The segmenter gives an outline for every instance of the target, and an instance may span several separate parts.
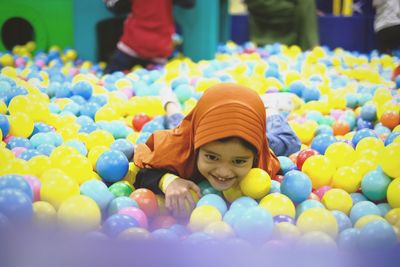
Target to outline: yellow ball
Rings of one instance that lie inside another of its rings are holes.
[[[346,214],[348,215],[352,207],[353,203],[352,199],[349,193],[348,193],[342,189],[340,189],[335,188],[329,190],[323,195],[322,202],[327,209],[330,210],[336,210],[341,211]]]
[[[262,169],[258,168],[252,168],[248,173],[240,182],[240,188],[243,194],[246,196],[253,197],[251,198],[258,199],[263,197],[269,192],[271,185],[271,179],[268,173]]]
[[[151,237],[151,235],[149,231],[143,228],[136,227],[132,227],[123,231],[118,235],[118,239],[123,240],[129,241],[132,240],[138,241],[141,240],[149,240]]]
[[[31,174],[31,172],[29,168],[29,166],[27,166],[26,161],[18,158],[14,158],[10,160],[7,165],[3,166],[2,167],[3,162],[0,166],[0,175],[7,174],[13,174],[26,175]]]
[[[5,103],[3,102],[5,101],[0,100],[0,114],[6,114],[7,112],[7,107]]]
[[[194,209],[190,217],[189,223],[189,227],[193,232],[202,231],[210,224],[214,222],[217,222],[222,221],[222,216],[218,209],[216,207],[209,205],[204,205]]]
[[[371,214],[369,215],[367,215],[363,216],[357,220],[355,224],[354,223],[354,228],[361,229],[368,223],[373,221],[382,220],[380,221],[385,221],[385,219],[380,216]]]
[[[393,208],[395,209],[391,209],[385,216],[385,218],[390,224],[394,225],[400,222],[400,208]]]
[[[87,145],[88,150],[89,150],[95,146],[104,146],[109,147],[114,140],[114,138],[112,134],[104,130],[95,130],[89,134],[89,137]]]
[[[56,210],[50,203],[43,201],[37,201],[32,204],[34,219],[35,224],[40,225],[50,225],[56,223],[57,214]]]
[[[220,239],[227,239],[233,237],[235,234],[231,226],[225,222],[223,221],[217,221],[209,224],[205,227],[204,232],[215,238]]]
[[[78,150],[75,148],[68,146],[64,145],[60,145],[62,146],[59,146],[54,149],[53,150],[50,155],[50,159],[52,163],[53,166],[59,166],[64,159],[66,157],[70,155],[76,155],[80,154]]]
[[[280,240],[289,241],[289,242],[297,240],[301,235],[301,233],[297,226],[291,223],[287,222],[282,222],[277,224],[276,224],[274,228],[274,236]]]
[[[325,152],[325,156],[327,157],[335,164],[336,168],[338,168],[344,166],[350,166],[355,160],[355,152],[353,148],[349,145],[343,142],[337,142],[328,146],[328,147]]]
[[[58,210],[58,224],[62,226],[65,229],[72,230],[76,230],[85,232],[97,230],[99,228],[101,219],[101,213],[99,208],[96,202],[92,199],[86,196],[82,195],[75,195],[77,196],[72,196],[62,202],[62,203]]]
[[[327,234],[333,238],[336,238],[338,231],[338,225],[336,220],[333,214],[329,211],[323,208],[310,208],[302,213],[299,217],[297,221],[297,226],[301,232],[306,233],[315,231],[319,231],[323,232]]]
[[[9,134],[15,136],[23,137],[25,138],[29,137],[32,133],[34,128],[34,123],[32,119],[27,115],[25,113],[17,112],[8,117],[10,128]]]
[[[117,111],[113,108],[108,106],[104,106],[98,110],[95,115],[95,120],[96,122],[101,121],[109,121],[118,120],[120,116]]]
[[[50,158],[44,155],[37,155],[39,156],[32,157],[27,163],[27,164],[32,172],[33,175],[37,177],[40,177],[44,171],[48,169],[52,166]]]
[[[382,168],[384,172],[384,173],[393,178],[399,177],[400,175],[400,143],[391,143],[383,149],[380,155],[379,159],[379,163]]]
[[[321,155],[314,155],[306,159],[302,167],[302,171],[310,177],[312,183],[312,187],[315,189],[323,186],[330,185],[332,177],[335,172],[335,166],[328,157]]]
[[[371,149],[375,151],[379,152],[384,148],[384,144],[382,140],[377,138],[371,137],[367,137],[362,139],[357,143],[356,150],[357,153],[361,153],[364,151]]]
[[[9,54],[5,54],[0,57],[0,61],[1,65],[6,66],[2,69],[1,73],[7,76],[14,78],[17,76],[16,70],[14,68],[8,67],[7,66],[14,66],[14,63],[13,56]]]
[[[353,167],[358,174],[362,177],[367,173],[377,168],[377,163],[366,159],[360,159],[362,160],[357,160],[353,165]]]
[[[390,183],[387,190],[387,198],[388,202],[392,208],[400,208],[400,177],[398,178],[397,178]]]
[[[49,178],[50,174],[45,172],[42,176],[42,184],[40,192],[41,200],[49,202],[52,205],[57,209],[61,204],[62,202],[70,197],[79,195],[80,191],[78,183],[74,180],[65,174],[60,170],[52,172],[59,175],[50,176]],[[43,177],[48,177],[48,178],[43,179]]]
[[[335,174],[333,176],[331,185],[335,188],[339,188],[344,190],[348,193],[353,193],[357,191],[360,187],[362,177],[359,172],[357,172],[355,168],[346,166],[345,166],[336,170]]]
[[[226,200],[231,203],[238,198],[242,196],[243,196],[243,194],[239,186],[240,185],[235,185],[237,186],[232,186],[232,187],[228,189],[223,191],[223,194]]]
[[[336,244],[333,237],[326,233],[321,231],[311,231],[313,232],[308,232],[303,235],[299,240],[298,244],[302,247],[303,247],[312,246],[310,247],[320,246],[332,248],[336,248]]]
[[[68,176],[72,178],[79,184],[81,184],[88,180],[92,179],[92,173],[93,169],[91,164],[88,158],[85,157],[80,154],[72,154],[67,156],[57,163],[55,166],[59,168],[65,172]]]
[[[295,218],[295,207],[292,201],[285,195],[278,193],[273,193],[268,195],[261,199],[259,205],[267,211],[273,216],[280,215],[286,215]]]

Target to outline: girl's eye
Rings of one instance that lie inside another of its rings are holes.
[[[208,160],[215,161],[219,158],[218,157],[214,155],[209,154],[205,154],[205,156]]]
[[[240,159],[239,159],[233,161],[234,164],[239,166],[244,164],[248,161]]]

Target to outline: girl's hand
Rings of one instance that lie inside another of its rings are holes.
[[[181,218],[187,218],[195,206],[195,202],[192,196],[191,190],[200,197],[201,194],[200,189],[195,183],[189,180],[178,178],[172,182],[168,185],[165,191],[165,200],[166,200],[165,204],[167,209],[171,211],[174,217]]]

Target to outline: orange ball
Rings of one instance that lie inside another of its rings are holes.
[[[350,126],[349,125],[346,121],[340,120],[336,121],[332,124],[332,126],[333,133],[336,137],[338,135],[343,135],[347,134],[350,130]]]
[[[156,196],[152,191],[144,188],[141,188],[136,190],[131,193],[130,198],[136,201],[139,206],[139,207],[146,215],[146,216],[150,218],[157,214],[158,210],[158,204]]]
[[[400,117],[399,113],[396,112],[391,110],[388,110],[383,113],[380,119],[380,122],[385,126],[391,129],[395,128],[396,126],[400,124]]]

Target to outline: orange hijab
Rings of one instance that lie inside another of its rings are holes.
[[[145,144],[139,144],[134,154],[134,163],[140,168],[146,168],[167,169],[177,174],[182,178],[190,179],[196,168],[196,158],[197,150],[203,145],[216,140],[228,137],[240,137],[253,145],[258,151],[258,160],[256,166],[265,170],[273,177],[279,170],[279,161],[269,148],[266,133],[266,117],[264,105],[259,95],[255,92],[243,86],[225,83],[216,85],[206,90],[192,111],[185,117],[177,128],[170,130],[157,131],[152,134]]]

